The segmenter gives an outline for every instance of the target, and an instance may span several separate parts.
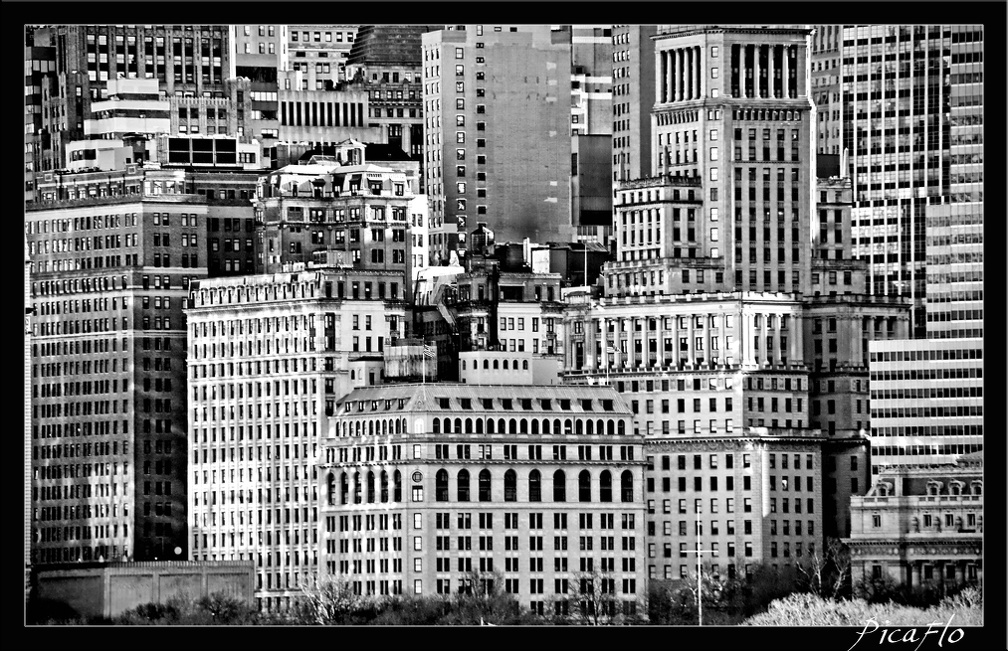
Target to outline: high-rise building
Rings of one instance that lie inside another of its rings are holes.
[[[170,97],[208,97],[228,98],[229,92],[225,82],[235,76],[228,27],[217,25],[161,25],[155,26],[97,25],[67,25],[54,28],[53,43],[55,50],[57,89],[50,96],[48,110],[44,111],[44,127],[53,138],[51,146],[58,160],[64,160],[65,143],[84,138],[84,123],[91,115],[91,102],[102,100],[106,82],[119,78],[158,79],[159,91]]]
[[[818,178],[813,147],[814,109],[807,80],[810,29],[793,26],[750,30],[713,26],[669,26],[654,39],[655,102],[651,122],[653,157],[644,178],[620,181],[614,199],[616,260],[603,271],[605,299],[566,307],[565,381],[578,384],[609,383],[630,403],[650,456],[661,459],[664,472],[676,456],[679,472],[666,476],[650,465],[648,491],[679,485],[678,520],[672,519],[675,500],[656,497],[649,505],[649,569],[654,578],[684,579],[690,564],[670,561],[674,548],[691,549],[697,539],[698,519],[717,533],[719,549],[727,550],[727,567],[715,562],[711,569],[734,573],[755,562],[789,565],[830,538],[850,532],[849,497],[866,489],[868,478],[868,340],[906,336],[906,308],[888,299],[864,295],[865,263],[851,260],[851,185],[847,178]],[[707,477],[718,464],[739,464],[752,470],[740,488],[733,477],[726,489]],[[780,473],[795,456],[808,477]]]
[[[647,25],[614,25],[613,30],[612,97],[613,137],[613,182],[644,178],[652,174],[652,159],[651,112],[655,104],[654,39],[656,27]]]
[[[84,199],[29,207],[26,216],[28,247],[31,258],[32,330],[31,448],[32,462],[32,556],[35,563],[124,558],[143,560],[185,558],[188,552],[186,529],[186,369],[181,353],[185,348],[183,313],[190,280],[206,276],[205,257],[186,268],[180,264],[188,257],[186,240],[202,237],[207,204],[181,203],[169,197],[127,196],[100,200]]]
[[[411,222],[426,220],[427,204],[425,196],[413,194],[405,173],[365,162],[363,143],[348,141],[337,152],[338,158],[314,157],[307,164],[289,165],[262,177],[255,206],[256,217],[261,224],[257,235],[262,253],[261,268],[265,274],[280,271],[284,264],[326,260],[360,269],[389,271],[399,274],[399,281],[390,287],[389,300],[402,300],[410,294],[414,248],[409,235]]]
[[[257,140],[260,144],[264,167],[268,167],[279,135],[279,73],[289,68],[287,25],[234,25],[229,27],[231,43],[234,49],[235,74],[238,79],[248,79],[248,97],[240,98],[249,102],[239,136]]]
[[[31,347],[33,307],[30,298],[31,259],[26,235],[25,234],[24,257],[24,310],[23,387],[24,393],[23,414],[24,420],[23,443],[23,469],[24,473],[23,516],[24,531],[22,540],[24,547],[23,556],[25,576],[25,589],[26,597],[30,589],[31,567],[31,522],[31,489],[32,485],[31,474],[32,463],[31,452],[32,415],[31,408]]]
[[[853,184],[855,255],[869,262],[869,289],[873,294],[906,296],[913,301],[913,336],[923,338],[927,331],[927,225],[929,209],[951,201],[981,201],[982,157],[980,150],[983,103],[978,81],[982,76],[982,27],[977,25],[896,25],[888,26],[844,26],[842,53],[842,144],[849,156]],[[962,165],[953,176],[952,164]]]
[[[983,395],[984,351],[983,338],[938,339],[874,342],[869,344],[871,359],[871,428],[873,474],[878,475],[885,465],[912,463],[941,463],[954,460],[957,456],[982,450],[983,441]]]
[[[55,87],[55,48],[52,41],[53,30],[49,28],[26,26],[25,51],[25,104],[24,141],[25,187],[24,196],[25,202],[36,199],[34,178],[37,173],[49,169],[57,168],[62,165],[53,165],[51,158],[50,140],[51,134],[44,128],[43,107],[48,105],[48,100],[53,94]],[[42,156],[48,152],[50,159],[45,161]]]
[[[422,34],[433,28],[421,25],[364,25],[359,28],[347,61],[347,83],[367,89],[370,95],[368,123],[380,126],[387,134],[382,142],[401,149],[413,160],[419,161],[421,172],[425,169],[422,72]],[[420,193],[426,188],[426,175],[421,174]]]
[[[633,615],[646,588],[643,438],[632,430],[632,416],[625,402],[608,387],[516,386],[439,383],[360,388],[340,400],[323,444],[325,455],[317,483],[322,497],[318,527],[324,548],[319,565],[320,573],[346,578],[357,595],[449,595],[463,591],[482,592],[487,581],[503,580],[499,588],[538,615],[570,615],[584,590],[581,581],[602,583],[601,617]]]
[[[817,153],[823,155],[838,156],[842,153],[841,85],[843,25],[816,25],[811,37],[811,46],[810,75],[812,98],[816,108],[815,140]],[[839,175],[845,177],[850,173],[845,170]]]
[[[472,221],[485,221],[501,241],[569,241],[574,238],[570,212],[571,33],[551,30],[546,26],[472,25],[423,34],[423,46],[426,170],[434,227],[431,231],[433,252],[447,260],[449,250],[468,248],[464,239]]]
[[[297,271],[194,282],[187,317],[189,417],[187,463],[189,528],[192,560],[251,560],[256,562],[256,599],[264,610],[286,609],[300,592],[300,579],[317,571],[320,525],[316,470],[329,416],[335,415],[337,401],[354,388],[382,382],[384,346],[393,345],[404,334],[405,308],[393,287],[402,280],[396,273],[322,267]]]
[[[796,27],[761,28],[758,38],[747,30],[728,27],[681,27],[656,37],[656,105],[652,115],[654,158],[652,173],[701,179],[703,210],[693,212],[694,221],[683,220],[673,251],[673,257],[711,259],[723,266],[728,289],[809,293],[809,220],[801,218],[814,210],[815,172],[812,135],[814,110],[807,85],[808,29]],[[643,224],[653,217],[642,211]],[[666,267],[666,275],[679,272]],[[690,215],[684,210],[678,219]]]
[[[306,86],[301,89],[326,90],[347,79],[345,68],[358,32],[358,25],[311,24],[309,25],[286,25],[288,56],[288,63],[291,70],[299,70],[304,73],[303,82]]]

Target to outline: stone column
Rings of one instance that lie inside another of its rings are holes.
[[[763,45],[757,45],[754,47],[753,60],[753,77],[754,81],[753,83],[754,97],[758,98],[761,97],[760,89],[760,64],[759,62],[761,53],[764,47]]]
[[[657,330],[656,335],[657,339],[656,343],[657,347],[657,363],[662,367],[665,363],[664,338],[665,333],[664,330],[664,316],[657,316]]]
[[[636,355],[634,345],[634,341],[633,320],[624,318],[625,319],[621,319],[621,325],[628,326],[627,331],[627,356],[628,366],[632,368],[636,363]]]
[[[660,51],[660,64],[658,72],[658,85],[661,89],[659,98],[660,102],[665,103],[667,100],[667,95],[668,89],[665,80],[667,75],[668,63],[668,51]]]
[[[703,51],[701,47],[697,45],[696,49],[697,65],[697,75],[698,97],[702,98],[705,97],[706,82],[705,81],[706,77],[703,62]]]
[[[673,313],[672,320],[673,358],[672,360],[674,368],[678,368],[680,354],[679,341],[680,333],[678,323],[678,315]]]
[[[790,47],[785,47],[782,52],[782,98],[788,98],[790,93],[789,82],[789,65],[788,60]]]
[[[675,96],[674,101],[683,101],[683,86],[682,82],[683,68],[683,54],[682,50],[678,49],[675,51],[676,57],[676,62],[674,81],[675,79]]]
[[[774,76],[776,69],[776,54],[778,46],[774,45],[769,46],[768,59],[768,80],[767,85],[768,93],[767,91],[768,98],[774,98],[775,82]]]
[[[695,338],[695,315],[691,309],[688,324],[688,335],[687,348],[690,352],[689,361],[692,365],[696,363]]]
[[[677,85],[675,82],[675,68],[677,61],[676,50],[670,50],[667,52],[668,58],[668,66],[666,72],[665,82],[668,88],[667,97],[667,102],[674,102],[676,99]]]

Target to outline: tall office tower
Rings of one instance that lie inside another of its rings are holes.
[[[612,93],[612,72],[613,46],[611,25],[565,25],[552,28],[571,33],[571,134],[570,213],[578,241],[608,242],[612,232],[612,217],[611,170],[613,114]]]
[[[91,114],[91,102],[102,99],[106,81],[122,76],[129,78],[153,78],[159,81],[159,90],[169,96],[205,96],[226,98],[228,94],[225,82],[235,76],[228,27],[216,25],[168,25],[146,26],[104,25],[68,25],[56,27],[54,38],[58,92],[53,94],[46,125],[53,138],[52,147],[62,160],[64,143],[82,138],[84,122]]]
[[[25,87],[24,156],[25,183],[24,198],[26,202],[36,200],[35,175],[44,170],[54,168],[51,160],[43,162],[43,152],[49,150],[49,132],[43,128],[43,110],[55,84],[55,49],[52,44],[52,28],[26,26],[25,41]]]
[[[231,42],[234,48],[235,77],[249,79],[251,96],[243,132],[238,135],[258,140],[265,154],[275,147],[279,132],[279,73],[288,68],[288,25],[233,25],[229,27]]]
[[[345,68],[358,31],[357,25],[311,24],[309,25],[287,25],[287,33],[288,63],[293,71],[299,69],[305,74],[303,81],[307,83],[307,89],[327,90],[346,80]]]
[[[411,221],[426,220],[427,204],[424,195],[413,195],[406,174],[365,162],[363,144],[351,142],[341,146],[338,159],[324,158],[308,164],[286,166],[261,178],[254,212],[260,225],[257,235],[261,253],[260,268],[264,274],[281,271],[286,263],[327,262],[367,270],[398,273],[398,280],[390,286],[389,300],[403,300],[412,294],[410,289],[414,251],[409,235]]]
[[[953,30],[951,40],[951,112],[948,118],[950,129],[950,192],[947,203],[926,207],[927,239],[926,249],[927,267],[926,294],[927,338],[983,337],[983,32],[979,26]]]
[[[253,560],[256,564],[256,599],[262,610],[286,609],[300,592],[299,581],[316,572],[318,560],[318,500],[315,468],[320,459],[319,449],[338,400],[353,388],[382,382],[382,350],[403,335],[405,309],[389,287],[400,281],[395,273],[330,268],[202,281],[193,285],[187,317],[190,406],[189,427],[188,500],[192,560]]]
[[[815,134],[817,153],[838,156],[842,153],[841,121],[841,51],[843,36],[843,25],[816,25],[811,40],[811,66],[810,70],[812,99],[816,107],[816,117]],[[845,170],[838,175],[846,177],[849,173]]]
[[[654,39],[656,27],[647,25],[614,25],[613,30],[612,92],[613,96],[613,183],[631,179],[641,179],[652,174],[652,159],[651,112],[655,104]]]
[[[470,25],[423,35],[426,168],[433,220],[432,248],[445,261],[451,250],[468,248],[465,239],[469,220],[485,221],[501,241],[571,241],[574,233],[570,216],[570,82],[571,40],[569,32],[551,32],[547,26]]]
[[[23,360],[24,364],[23,379],[24,400],[23,407],[24,426],[23,439],[23,469],[24,473],[23,518],[24,529],[23,536],[24,551],[23,556],[25,576],[25,592],[27,596],[30,589],[31,567],[31,470],[32,466],[31,451],[32,414],[31,409],[31,347],[33,307],[30,298],[31,261],[26,234],[25,236],[24,251],[24,339]]]
[[[958,143],[981,134],[982,93],[966,79],[982,72],[982,27],[967,25],[922,25],[914,26],[861,26],[844,28],[843,62],[843,146],[849,153],[854,190],[855,254],[869,261],[869,286],[871,293],[907,296],[914,302],[914,337],[926,336],[926,258],[927,214],[929,206],[947,203],[946,196],[968,192],[970,179],[980,179],[980,167],[967,167],[953,179],[951,168],[958,154],[969,155]],[[953,39],[956,43],[956,55],[952,55]],[[953,121],[956,125],[956,139],[952,133]]]
[[[808,90],[808,28],[780,27],[752,30],[729,27],[686,26],[656,37],[656,105],[652,112],[653,174],[688,177],[699,185],[695,198],[704,202],[694,210],[673,210],[672,257],[685,260],[674,264],[649,260],[653,255],[643,251],[636,260],[647,260],[641,270],[662,271],[665,276],[680,276],[679,268],[693,265],[722,267],[726,289],[809,293],[808,217],[814,206],[814,144],[811,137],[814,113]],[[644,205],[637,215],[631,215],[644,234],[654,225],[656,210]],[[646,203],[647,191],[636,191],[636,203]]]
[[[643,438],[632,430],[632,416],[625,402],[608,387],[513,386],[440,383],[359,388],[341,400],[324,444],[325,457],[317,484],[324,500],[317,528],[326,544],[319,572],[347,579],[356,594],[448,595],[471,590],[479,594],[490,580],[537,615],[570,615],[578,606],[581,581],[602,582],[601,618],[633,614],[645,589]]]
[[[954,461],[956,457],[981,450],[983,445],[983,370],[984,344],[981,338],[957,338],[879,342],[870,344],[871,378],[872,472],[877,476],[885,465],[939,463]]]
[[[553,28],[571,33],[571,135],[612,134],[612,81],[611,70],[614,47],[612,40],[612,25],[566,25]]]
[[[387,134],[382,141],[407,153],[411,160],[419,161],[421,173],[419,191],[424,194],[426,185],[424,151],[422,68],[422,50],[421,35],[432,28],[420,25],[364,25],[359,28],[352,48],[346,61],[347,65],[346,76],[348,83],[366,88],[370,94],[368,125],[379,125]]]
[[[143,196],[80,200],[30,206],[26,214],[33,308],[37,315],[32,324],[32,555],[35,563],[128,558],[138,560],[187,558],[188,551],[185,514],[186,408],[183,313],[190,280],[206,276],[206,265],[180,266],[188,256],[184,240],[202,238],[206,205],[187,205],[169,197]]]

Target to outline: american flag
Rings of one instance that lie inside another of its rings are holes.
[[[424,344],[423,349],[423,357],[428,358],[435,359],[437,355],[437,350],[436,346],[428,345]]]

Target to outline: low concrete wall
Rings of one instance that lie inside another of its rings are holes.
[[[82,616],[112,618],[143,603],[162,603],[174,596],[184,594],[197,598],[221,592],[245,601],[250,604],[254,602],[255,576],[252,561],[155,561],[147,562],[85,563],[36,567],[37,598],[64,603]]]

